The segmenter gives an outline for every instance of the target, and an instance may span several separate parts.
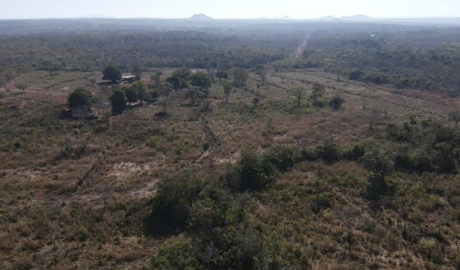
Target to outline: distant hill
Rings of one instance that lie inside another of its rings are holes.
[[[337,20],[337,18],[333,16],[324,16],[326,17],[322,17],[317,20],[321,21],[333,21]]]
[[[374,20],[372,18],[365,15],[354,15],[356,16],[343,17],[339,18],[342,20],[353,21],[370,21]]]
[[[200,21],[209,21],[214,20],[214,19],[204,14],[197,14],[193,15],[193,16],[189,18],[189,20]]]

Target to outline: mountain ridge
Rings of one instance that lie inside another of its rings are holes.
[[[198,14],[195,14],[189,18],[188,19],[188,20],[201,21],[211,21],[215,19],[213,18],[208,16],[202,13]]]

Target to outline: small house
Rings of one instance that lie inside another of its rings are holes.
[[[123,75],[121,79],[121,82],[130,83],[132,83],[136,81],[136,76],[134,75]]]

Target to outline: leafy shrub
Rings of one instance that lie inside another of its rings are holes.
[[[460,269],[460,252],[455,258],[453,262],[455,269]]]
[[[193,255],[194,252],[191,239],[185,239],[187,240],[169,241],[167,242],[160,247],[157,253],[151,260],[151,269],[166,270],[170,270],[181,269],[188,270],[197,269],[198,264]]]
[[[110,99],[112,106],[112,111],[115,112],[121,112],[126,109],[127,105],[126,106],[127,100],[124,91],[120,90],[117,90],[110,98]]]
[[[368,152],[360,159],[360,160],[365,168],[375,173],[382,174],[380,175],[385,175],[390,172],[394,169],[394,163],[390,156],[389,156],[384,153],[377,150],[373,150]]]
[[[357,161],[358,160],[365,155],[366,150],[364,145],[355,145],[351,150],[346,153],[347,158],[351,160]]]
[[[110,66],[105,67],[103,71],[103,80],[109,80],[113,82],[114,82],[121,79],[122,77],[121,71],[120,71],[118,67],[112,65],[108,65]]]
[[[359,81],[363,74],[363,72],[359,70],[356,70],[352,72],[349,75],[349,79],[352,80]]]
[[[295,163],[299,161],[299,157],[293,148],[281,145],[275,145],[274,147],[270,148],[264,156],[273,166],[275,166],[278,171],[282,172],[286,172],[289,168],[293,167]]]
[[[386,130],[387,134],[387,138],[394,141],[401,142],[405,142],[410,141],[411,135],[410,129],[398,128],[398,126],[394,124],[388,124]]]
[[[454,150],[452,145],[446,142],[441,142],[443,143],[438,143],[433,146],[434,151],[432,155],[433,164],[438,172],[448,174],[457,173],[457,162],[455,157]]]
[[[138,101],[138,97],[136,91],[131,87],[123,87],[122,90],[124,91],[125,95],[126,98],[129,103],[137,102]]]
[[[23,148],[24,147],[22,143],[20,142],[14,142],[13,144],[14,148],[19,149]]]
[[[200,103],[200,105],[198,111],[201,113],[211,113],[212,111],[212,102],[209,100],[205,100],[204,102]]]
[[[292,147],[277,145],[269,149],[264,155],[258,155],[253,152],[244,152],[241,157],[237,165],[226,177],[227,185],[232,189],[238,191],[258,191],[262,190],[272,183],[273,183],[275,179],[274,176],[279,172],[285,172],[301,160],[302,155],[298,154]]]
[[[442,263],[444,259],[445,253],[442,246],[437,242],[433,242],[435,243],[423,243],[419,245],[419,251],[422,255],[423,257],[436,264],[442,264]]]
[[[157,193],[151,203],[151,213],[144,222],[144,226],[146,234],[161,235],[166,235],[178,233],[186,228],[188,224],[190,216],[190,212],[192,205],[199,197],[199,195],[205,187],[204,181],[190,174],[182,174],[163,179],[159,184]]]
[[[90,234],[88,230],[85,227],[81,226],[76,226],[78,227],[74,227],[67,238],[67,240],[74,241],[79,241],[83,242],[87,240],[90,236]]]
[[[325,102],[321,100],[313,100],[312,105],[316,107],[322,109],[320,108],[324,108],[325,104]]]
[[[320,159],[320,152],[319,154],[316,148],[306,148],[302,150],[302,157],[304,160],[311,161],[316,161]]]
[[[382,175],[375,173],[370,173],[367,178],[368,180],[368,184],[367,188],[366,197],[368,200],[373,201],[379,200],[381,196],[386,194],[388,189],[388,187],[384,178]]]
[[[410,155],[402,153],[398,153],[395,158],[395,169],[402,171],[415,172],[417,173],[430,172],[433,170],[429,156],[422,154],[414,154]]]
[[[240,222],[245,214],[240,215],[241,218],[236,218],[238,206],[237,208],[231,194],[228,193],[225,189],[219,188],[209,188],[203,198],[203,199],[194,203],[191,211],[190,226],[191,232],[199,232],[203,231],[208,232],[217,228],[224,227],[232,222],[236,221]]]
[[[92,93],[87,90],[83,88],[77,88],[69,95],[68,100],[69,107],[72,109],[75,109],[79,107],[85,106],[89,108],[91,106],[92,100]]]
[[[342,106],[345,102],[345,101],[341,96],[337,95],[333,96],[329,102],[330,107],[331,106],[333,110],[340,110]]]
[[[326,209],[332,207],[332,202],[330,197],[325,195],[319,195],[318,198],[317,205],[318,209],[323,208],[321,209]]]
[[[86,144],[84,144],[77,146],[73,146],[66,144],[57,155],[56,154],[55,160],[69,159],[78,159],[82,157],[87,151],[88,150]]]
[[[253,152],[244,152],[241,157],[234,171],[227,175],[227,183],[230,188],[237,191],[259,191],[263,189],[275,180],[273,177],[277,169],[267,159],[260,156]]]
[[[337,146],[332,139],[327,139],[325,140],[324,140],[322,145],[318,146],[316,149],[316,151],[321,159],[323,159],[326,163],[330,164],[335,162],[339,160],[339,150]]]

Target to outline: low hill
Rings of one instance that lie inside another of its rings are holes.
[[[365,15],[355,15],[353,16],[347,16],[349,17],[345,16],[340,18],[341,20],[354,21],[369,21],[373,20],[372,18]]]
[[[193,15],[193,16],[189,18],[189,20],[200,21],[207,21],[214,20],[214,19],[204,14],[197,14]]]

